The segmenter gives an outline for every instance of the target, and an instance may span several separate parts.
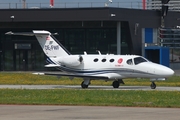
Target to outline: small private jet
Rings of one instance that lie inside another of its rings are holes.
[[[42,30],[33,30],[33,32],[31,33],[25,33],[27,32],[19,33],[8,32],[5,34],[10,35],[16,35],[35,36],[47,57],[48,65],[45,65],[45,67],[54,67],[62,71],[59,73],[36,73],[34,74],[43,75],[68,76],[71,78],[78,77],[83,78],[83,82],[81,83],[81,87],[84,88],[88,88],[89,85],[91,80],[104,80],[106,81],[111,80],[113,81],[112,86],[115,88],[119,88],[120,84],[124,84],[123,79],[128,78],[149,78],[152,83],[150,86],[152,90],[156,88],[155,80],[156,81],[160,80],[164,80],[168,77],[172,76],[175,72],[173,70],[165,66],[155,63],[152,62],[141,56],[135,55],[112,55],[110,54],[104,55],[99,52],[99,54],[94,54],[92,55],[85,52],[84,53],[83,55],[71,55],[65,47],[57,40],[54,37],[50,32]]]

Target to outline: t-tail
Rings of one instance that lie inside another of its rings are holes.
[[[70,54],[62,44],[57,40],[55,40],[57,39],[53,37],[51,33],[47,31],[33,30],[33,32],[37,39],[44,52],[47,56],[48,57],[50,58],[55,57],[59,57],[66,56],[70,55]]]

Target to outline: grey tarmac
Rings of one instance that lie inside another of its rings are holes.
[[[108,106],[110,107],[104,106],[106,107],[100,106],[58,106],[38,105],[0,105],[0,120],[180,120],[180,109],[178,108],[151,108],[131,107],[120,107]]]
[[[80,85],[0,85],[0,89],[82,89]],[[150,86],[121,86],[117,89],[116,89],[111,86],[95,86],[91,85],[93,86],[90,85],[88,88],[88,90],[94,90],[98,89],[101,90],[99,89],[104,90],[153,90],[155,89],[151,89]],[[158,87],[154,90],[165,91],[180,91],[180,87],[168,87],[156,86]]]

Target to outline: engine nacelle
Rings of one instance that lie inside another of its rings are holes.
[[[61,65],[72,66],[79,66],[81,64],[83,60],[82,56],[78,55],[69,55],[71,56],[60,57],[58,60],[59,63],[60,61]]]

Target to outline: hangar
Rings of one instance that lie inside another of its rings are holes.
[[[100,50],[104,54],[110,53],[111,54],[133,54],[144,55],[144,46],[150,45],[158,43],[158,37],[159,29],[161,26],[161,11],[155,10],[125,9],[127,8],[101,7],[95,8],[73,8],[31,9],[1,9],[0,12],[1,16],[0,17],[0,71],[25,71],[42,70],[46,70],[44,66],[46,59],[46,57],[40,47],[35,37],[17,36],[8,36],[4,34],[9,31],[18,32],[30,32],[33,30],[47,30],[53,33],[59,33],[55,37],[73,54],[81,54],[85,51],[89,54],[98,54],[96,50]],[[165,26],[168,28],[173,28],[180,24],[178,20],[180,13],[176,12],[169,12],[167,17],[165,19]]]

